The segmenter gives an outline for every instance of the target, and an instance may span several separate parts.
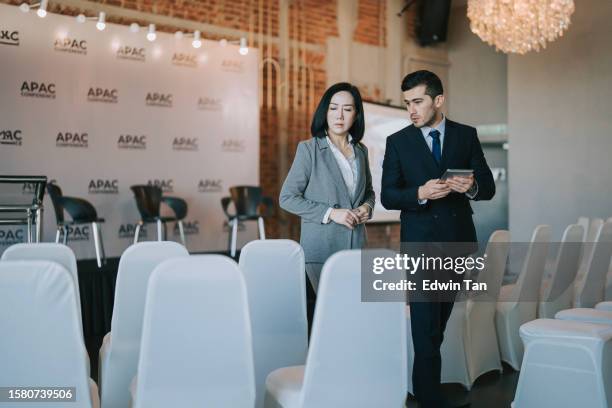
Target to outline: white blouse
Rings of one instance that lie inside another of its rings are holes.
[[[356,193],[359,167],[358,169],[358,162],[356,158],[353,144],[351,135],[348,135],[348,139],[351,152],[351,156],[347,157],[333,144],[329,136],[326,136],[327,142],[335,158],[341,172],[344,182],[353,200]],[[333,208],[330,207],[325,214],[322,222],[326,224],[329,223],[329,217]]]

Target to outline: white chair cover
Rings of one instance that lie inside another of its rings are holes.
[[[78,322],[80,318],[76,306],[75,284],[72,277],[66,269],[57,263],[49,261],[2,261],[0,265],[0,326],[2,330],[0,337],[0,387],[76,387],[76,402],[50,403],[46,406],[59,405],[80,408],[97,408],[99,404],[96,384],[89,379],[85,347],[82,340],[82,332]],[[44,406],[39,402],[0,403],[0,407],[16,407],[31,408]]]
[[[564,231],[553,267],[553,272],[551,278],[543,280],[542,283],[538,313],[538,317],[543,318],[554,318],[555,313],[561,310],[566,309],[571,307],[573,301],[574,287],[574,281],[578,271],[580,259],[580,255],[582,251],[582,240],[584,233],[583,227],[576,224],[568,226]]]
[[[63,266],[70,274],[73,280],[75,287],[75,292],[77,308],[79,316],[82,316],[79,284],[76,258],[71,248],[63,244],[49,243],[21,243],[13,245],[6,249],[2,255],[1,261],[39,260],[53,261]],[[78,318],[78,323],[83,337],[82,318]]]
[[[606,408],[612,406],[612,331],[612,327],[604,325],[579,322],[548,319],[539,319],[520,326],[520,334],[525,344],[525,352],[515,396],[512,406],[516,408],[530,407],[545,408],[572,407]]]
[[[585,308],[576,308],[559,311],[554,318],[561,320],[565,320],[578,321],[590,323],[612,325],[612,311],[599,310],[595,309]]]
[[[551,231],[550,226],[540,225],[535,228],[522,269],[516,284],[503,286],[500,293],[500,303],[498,301],[495,320],[502,360],[506,362],[516,370],[520,369],[523,353],[523,346],[519,334],[521,324],[536,319],[539,295],[547,254]]]
[[[586,273],[588,265],[587,265],[593,254],[592,253],[594,250],[594,243],[604,222],[603,218],[594,218],[590,220],[588,227],[584,236],[584,242],[585,244],[583,248],[580,265],[579,271],[577,276],[579,279],[583,279],[585,273]]]
[[[585,264],[586,271],[583,277],[577,280],[575,287],[576,292],[574,306],[592,308],[599,302],[604,301],[604,290],[606,282],[606,276],[609,269],[612,252],[612,222],[606,222],[600,228],[596,236],[590,255]]]
[[[483,373],[494,370],[502,371],[495,324],[495,311],[508,256],[510,236],[508,231],[497,230],[491,235],[485,252],[486,256],[486,268],[481,271],[478,278],[478,283],[487,283],[487,291],[481,294],[473,293],[462,301],[457,301],[454,306],[446,328],[441,349],[442,361],[441,379],[443,383],[459,383],[469,390],[477,378]],[[409,379],[412,374],[413,348],[409,322],[408,321],[409,355]],[[409,391],[412,392],[412,381],[408,381]]]
[[[406,329],[405,306],[404,302],[361,302],[362,250],[340,251],[329,258],[323,267],[306,365],[278,369],[271,373],[266,382],[266,407],[335,408],[342,407],[361,408],[384,407],[402,407],[405,399],[407,379],[406,364]],[[392,256],[390,251],[379,251],[387,256]]]
[[[255,384],[250,325],[246,288],[237,264],[228,257],[217,255],[202,255],[169,260],[158,266],[151,277],[146,301],[141,346],[135,390],[134,401],[135,408],[206,407],[253,408],[255,401]]]
[[[176,257],[187,257],[188,253],[185,247],[177,243],[168,241],[154,242],[143,242],[132,245],[125,250],[120,259],[116,284],[113,314],[111,324],[111,332],[105,336],[99,355],[99,378],[102,404],[102,408],[128,408],[130,401],[129,385],[136,373],[141,336],[144,307],[149,277],[157,265],[168,259]]]
[[[240,255],[239,266],[246,283],[251,321],[256,382],[257,408],[263,407],[265,391],[265,381],[269,373],[278,368],[304,364],[308,348],[308,329],[306,311],[305,265],[304,254],[300,245],[292,240],[255,240],[243,247]]]
[[[597,310],[612,311],[612,301],[605,301],[597,304],[595,308]]]

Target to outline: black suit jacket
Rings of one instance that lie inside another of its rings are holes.
[[[411,125],[393,134],[387,138],[382,177],[381,202],[387,210],[401,210],[401,242],[476,242],[477,238],[472,218],[472,210],[467,195],[453,192],[441,199],[429,200],[425,205],[420,205],[417,198],[418,188],[429,180],[439,178],[446,169],[473,169],[478,188],[475,200],[489,200],[495,195],[495,184],[491,171],[486,162],[475,128],[454,122],[447,118],[441,160],[439,166],[435,161],[420,129]]]

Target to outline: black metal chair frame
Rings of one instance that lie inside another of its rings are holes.
[[[255,186],[234,186],[230,188],[231,197],[222,197],[221,204],[228,221],[229,232],[228,235],[228,248],[231,257],[235,257],[237,249],[237,236],[239,223],[243,221],[258,221],[258,237],[263,240],[266,239],[264,218],[272,215],[274,208],[273,198],[261,195],[261,187]],[[246,192],[256,196],[249,202],[245,203],[241,196]],[[228,211],[230,203],[234,203],[236,213],[232,214]]]
[[[63,244],[67,245],[69,237],[69,226],[76,225],[91,224],[96,254],[97,267],[99,268],[106,263],[106,259],[101,230],[101,224],[105,222],[104,218],[99,218],[95,207],[87,201],[81,198],[67,196],[63,195],[61,188],[57,184],[49,183],[47,186],[47,191],[52,201],[55,212],[57,224],[57,228],[55,242],[58,244],[63,234]],[[66,221],[64,217],[64,210],[72,217],[72,221]]]
[[[43,200],[45,188],[47,180],[47,176],[8,176],[4,175],[0,177],[0,183],[21,184],[27,183],[35,185],[34,192],[34,197],[31,204],[17,205],[4,205],[0,204],[0,213],[17,213],[18,217],[6,218],[0,218],[0,225],[26,225],[27,231],[27,242],[40,242],[42,236],[43,216]],[[34,227],[34,234],[31,233]]]

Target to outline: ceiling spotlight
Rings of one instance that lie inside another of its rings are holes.
[[[227,46],[228,42],[228,40],[224,38],[219,41],[220,46],[223,47]]]
[[[132,33],[138,33],[140,29],[140,26],[136,23],[131,23],[129,28]]]
[[[152,42],[155,41],[156,37],[156,29],[155,24],[149,24],[148,32],[146,37],[147,37],[148,40]]]
[[[244,56],[245,55],[247,55],[249,51],[247,41],[248,40],[244,37],[240,39],[240,44],[239,53]]]
[[[80,14],[78,15],[77,15],[76,19],[78,23],[82,23],[81,24],[86,22],[86,16],[84,14]]]
[[[175,39],[180,40],[183,38],[184,34],[182,31],[176,31],[174,35],[175,37]]]
[[[25,13],[29,12],[30,8],[29,4],[24,2],[19,7],[20,10]]]
[[[37,11],[37,15],[41,18],[44,18],[47,14],[47,12],[48,0],[42,0],[39,7]]]
[[[96,28],[101,31],[103,31],[104,30],[106,26],[105,21],[105,12],[100,12],[99,14],[98,21],[96,24]]]
[[[194,39],[192,43],[192,46],[197,49],[198,48],[200,48],[202,44],[200,31],[196,30],[194,33]]]

